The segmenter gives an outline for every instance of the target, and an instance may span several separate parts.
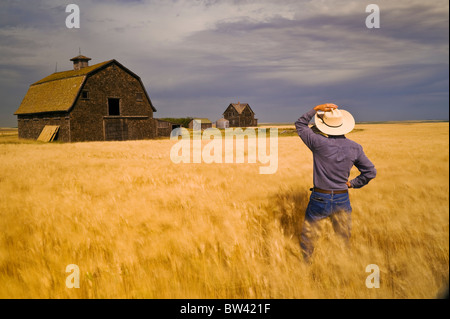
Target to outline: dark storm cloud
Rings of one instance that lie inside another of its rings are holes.
[[[383,20],[386,30],[371,30],[361,27],[362,18],[353,14],[335,16],[327,14],[314,16],[306,19],[292,20],[281,17],[262,22],[252,21],[243,17],[237,20],[219,22],[214,29],[196,33],[187,40],[192,46],[201,47],[210,53],[209,47],[219,52],[216,57],[203,56],[203,66],[195,68],[197,72],[204,69],[206,74],[216,75],[213,81],[209,79],[174,88],[173,93],[187,98],[194,97],[200,90],[222,96],[250,96],[264,110],[263,114],[270,115],[265,119],[270,122],[270,116],[277,116],[279,121],[283,118],[295,118],[295,103],[301,109],[323,101],[340,101],[353,107],[363,121],[374,119],[411,119],[423,117],[430,118],[448,118],[448,112],[445,106],[448,100],[448,70],[442,67],[445,62],[445,56],[431,52],[418,59],[411,57],[409,50],[444,50],[448,31],[445,24],[446,13],[432,11],[421,5],[387,15]],[[290,69],[290,75],[302,79],[304,72],[313,71],[317,74],[317,79],[308,83],[308,77],[296,85],[287,77],[282,79],[269,76]],[[339,81],[329,80],[330,74],[334,74],[333,78],[340,74]],[[377,113],[368,110],[378,109]],[[285,117],[279,115],[280,109]],[[196,65],[201,61],[192,61]],[[346,75],[347,70],[352,76]],[[411,17],[418,18],[411,21]]]
[[[368,30],[365,26],[365,5],[357,1],[212,1],[125,1],[79,1],[82,17],[82,28],[78,30],[64,29],[65,7],[53,0],[43,0],[34,2],[14,1],[2,2],[0,14],[0,43],[2,50],[0,61],[1,82],[0,94],[6,97],[1,107],[1,125],[12,125],[16,123],[12,115],[30,84],[54,71],[56,61],[60,70],[71,68],[68,58],[78,53],[78,46],[97,63],[114,57],[141,77],[158,111],[156,116],[198,116],[218,119],[229,102],[249,102],[261,122],[293,122],[303,112],[318,103],[334,102],[352,111],[359,121],[399,119],[448,119],[448,3],[441,1],[426,2],[414,1],[391,2],[379,1],[381,12],[381,28]]]
[[[42,29],[59,27],[61,20],[64,21],[65,17],[64,15],[66,4],[58,4],[58,3],[50,5],[41,0],[35,0],[31,1],[23,0],[2,0],[0,3],[0,28],[9,27],[33,27]]]

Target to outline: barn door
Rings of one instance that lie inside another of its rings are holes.
[[[127,119],[113,119],[109,118],[111,119],[104,119],[104,136],[106,141],[117,141],[128,140],[128,126],[126,120]]]

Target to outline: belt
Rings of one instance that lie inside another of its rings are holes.
[[[332,194],[339,194],[348,193],[348,190],[325,190],[314,187],[315,188],[311,188],[310,191],[319,192],[319,193]]]

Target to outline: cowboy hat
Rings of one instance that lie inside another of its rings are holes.
[[[355,125],[355,121],[352,115],[348,111],[336,109],[332,109],[334,110],[324,112],[322,111],[317,112],[315,116],[315,124],[320,131],[328,135],[343,135],[348,133],[352,131]]]

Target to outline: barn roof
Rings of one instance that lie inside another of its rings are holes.
[[[114,60],[111,60],[107,61],[90,66],[83,68],[79,70],[74,70],[59,72],[54,73],[32,84],[32,86],[46,82],[63,79],[74,77],[77,77],[84,76],[97,69],[113,61]]]
[[[47,82],[37,85],[31,85],[22,102],[15,114],[24,114],[48,112],[63,111],[68,111],[73,104],[84,81],[85,77],[83,75],[78,77],[74,77],[53,81]]]
[[[75,102],[88,76],[113,62],[117,64],[134,76],[142,83],[139,77],[116,61],[110,60],[77,70],[73,70],[54,73],[36,82],[31,85],[21,104],[14,115],[53,112],[68,112]],[[156,111],[151,102],[143,85],[142,86],[153,110]]]

